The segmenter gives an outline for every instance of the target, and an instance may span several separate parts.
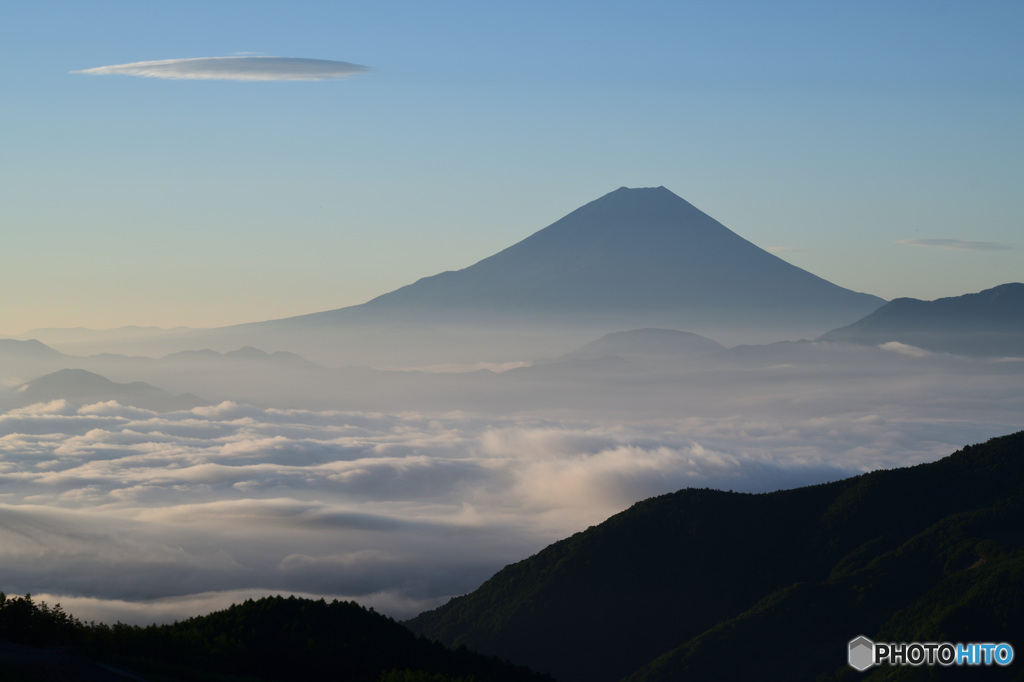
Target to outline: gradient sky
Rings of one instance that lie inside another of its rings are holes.
[[[1024,5],[1018,2],[532,2],[47,2],[7,4],[0,27],[0,230],[0,334],[19,334],[35,327],[210,326],[296,315],[355,304],[438,271],[463,268],[533,233],[577,207],[621,186],[665,186],[756,244],[839,285],[889,298],[953,296],[1024,278]],[[174,80],[72,72],[144,61],[248,55],[342,61],[371,68],[346,79],[299,81]]]

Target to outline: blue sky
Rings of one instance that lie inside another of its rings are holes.
[[[355,304],[424,276],[471,265],[616,187],[664,185],[758,245],[837,284],[889,298],[957,295],[1024,278],[1024,131],[1024,6],[1016,2],[301,2],[11,2],[0,25],[0,224],[4,246],[0,254],[0,333],[15,334],[43,326],[216,325],[281,317]],[[143,61],[255,55],[343,61],[373,69],[342,80],[247,82],[81,74],[74,71]]]

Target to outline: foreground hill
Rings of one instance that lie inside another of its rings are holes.
[[[1024,591],[1024,438],[1023,432],[962,450],[936,463],[863,475],[829,484],[759,495],[689,489],[644,501],[598,525],[554,544],[531,558],[505,568],[474,592],[408,621],[411,629],[444,642],[506,657],[554,675],[560,681],[719,679],[825,679],[847,676],[845,643],[861,633],[877,641],[1024,641],[1024,624],[1019,617]],[[902,675],[928,675],[928,668],[899,670]],[[883,678],[894,669],[878,668],[874,673]]]
[[[272,597],[248,601],[221,611],[162,626],[138,627],[83,624],[57,608],[36,604],[29,598],[7,598],[0,592],[0,679],[109,680],[131,679],[240,681],[247,680],[344,680],[348,682],[531,682],[551,679],[501,661],[462,650],[456,652],[417,636],[395,621],[351,602]],[[4,645],[3,639],[17,643]]]
[[[824,334],[819,340],[876,345],[894,341],[930,350],[970,355],[991,355],[1024,356],[1024,283],[1008,283],[976,293],[927,301],[910,298],[895,299],[855,323]]]

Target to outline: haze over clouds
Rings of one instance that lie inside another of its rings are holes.
[[[95,75],[124,75],[168,79],[257,81],[306,81],[342,79],[370,71],[369,67],[340,61],[300,58],[265,56],[228,56],[222,57],[174,59],[138,62],[98,67],[75,71],[71,73]]]
[[[976,241],[969,241],[954,239],[908,239],[904,240],[899,240],[895,243],[916,246],[931,247],[954,250],[987,251],[997,251],[1010,250],[1014,247],[1010,245],[996,242]]]
[[[107,402],[76,408],[63,400],[12,410],[0,415],[0,557],[5,569],[5,591],[37,594],[85,618],[138,622],[185,617],[253,595],[281,592],[353,598],[396,616],[409,616],[476,587],[499,568],[625,508],[637,500],[691,486],[755,492],[833,480],[878,467],[934,460],[965,444],[1011,430],[1012,412],[991,409],[998,398],[974,401],[974,411],[950,405],[962,418],[951,418],[941,409],[867,412],[772,419],[756,417],[758,397],[752,397],[731,416],[620,420],[407,413],[399,414],[259,408],[233,403],[163,414]]]

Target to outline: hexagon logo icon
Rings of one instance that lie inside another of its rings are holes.
[[[850,666],[859,671],[863,671],[872,666],[874,662],[874,642],[863,636],[860,636],[850,641],[848,647],[848,661]]]

